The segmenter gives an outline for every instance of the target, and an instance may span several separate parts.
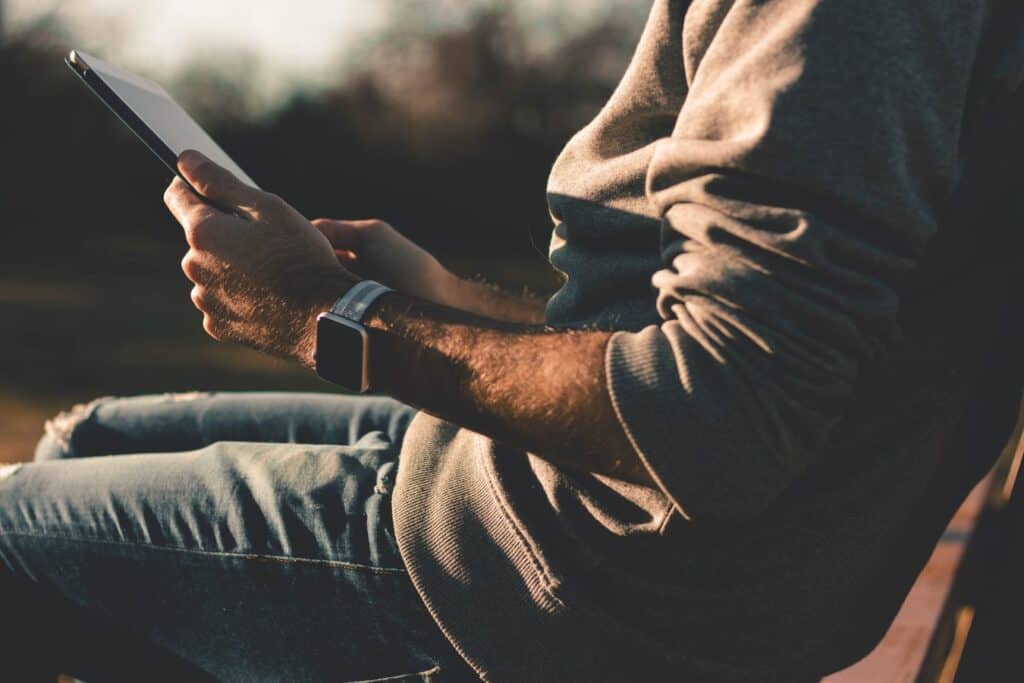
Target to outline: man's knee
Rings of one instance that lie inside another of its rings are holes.
[[[189,410],[182,410],[181,406],[212,397],[209,392],[189,392],[145,395],[119,398],[105,397],[78,405],[46,422],[44,435],[37,447],[36,456],[37,461],[139,452],[150,452],[161,449],[168,429],[180,437],[183,433],[182,426],[193,423]],[[172,450],[189,450],[199,447],[193,437],[175,440]],[[155,424],[159,426],[155,433],[150,425]]]
[[[75,457],[81,428],[90,421],[98,408],[104,403],[115,399],[104,397],[86,403],[78,404],[45,422],[43,435],[36,448],[35,455],[35,461],[44,461]]]

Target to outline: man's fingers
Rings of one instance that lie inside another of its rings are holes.
[[[335,254],[339,261],[340,262],[347,267],[355,263],[357,259],[355,252],[348,250],[335,249]]]
[[[313,225],[327,238],[335,250],[352,251],[357,251],[360,244],[361,234],[352,222],[320,218],[312,221]]]
[[[345,268],[355,271],[359,253],[362,249],[364,231],[357,227],[358,221],[344,221],[323,218],[313,220],[312,223],[330,242],[339,261]]]
[[[197,197],[180,178],[175,177],[165,190],[163,197],[164,203],[175,219],[180,223],[189,216],[192,211],[205,205],[201,198]]]
[[[218,216],[223,216],[224,214],[206,203],[199,197],[195,195],[181,179],[175,177],[164,193],[164,201],[171,214],[181,225],[191,246],[196,246],[193,242],[194,227]]]
[[[239,225],[244,225],[245,221],[235,216],[226,214],[211,206],[195,195],[182,180],[175,178],[165,192],[164,198],[169,210],[182,227],[187,242],[193,250],[207,251],[216,250],[230,242],[230,237],[235,234]]]
[[[189,250],[181,260],[181,269],[187,279],[198,285],[209,286],[217,283],[223,271],[223,267],[218,267],[217,261],[210,257],[208,252],[199,251],[193,248]]]
[[[328,240],[336,250],[349,251],[358,254],[364,245],[367,238],[374,230],[381,229],[385,224],[378,220],[359,220],[351,221],[320,218],[313,220],[312,224],[326,236]]]
[[[182,175],[202,196],[219,205],[238,209],[253,218],[258,214],[266,212],[271,208],[272,196],[245,184],[230,172],[196,151],[187,149],[178,159],[178,169]]]

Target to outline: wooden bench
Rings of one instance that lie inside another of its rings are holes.
[[[978,601],[984,592],[985,579],[993,574],[999,560],[995,549],[1021,540],[1009,537],[1008,512],[1012,506],[1024,506],[1024,485],[1020,476],[1024,451],[1021,428],[1019,423],[1014,437],[992,472],[975,487],[954,516],[883,639],[871,653],[852,666],[823,679],[823,683],[953,683],[963,662],[963,655],[974,625]]]

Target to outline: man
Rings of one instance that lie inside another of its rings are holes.
[[[1024,62],[1024,20],[1012,1],[657,0],[631,65],[605,108],[568,145],[551,172],[552,260],[567,282],[544,308],[457,279],[382,222],[307,221],[277,197],[253,190],[193,152],[181,156],[180,173],[212,203],[237,207],[241,218],[211,208],[176,179],[164,197],[191,247],[182,264],[208,333],[311,366],[336,360],[316,317],[335,306],[349,329],[366,328],[371,389],[396,399],[259,396],[192,396],[102,401],[54,421],[34,463],[0,480],[0,548],[13,598],[47,613],[48,643],[86,676],[125,677],[154,657],[160,673],[231,680],[426,680],[478,676],[497,681],[615,680],[810,681],[856,660],[877,642],[955,507],[991,463],[1012,424],[1021,388],[1013,309],[1017,179],[1009,172],[1021,151],[1013,126]],[[356,271],[397,291],[361,283]]]

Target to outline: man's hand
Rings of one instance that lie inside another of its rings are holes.
[[[553,332],[536,325],[527,326],[496,322],[497,315],[482,317],[397,294],[387,296],[364,320],[372,338],[371,371],[377,389],[449,420],[568,467],[649,485],[654,483],[616,418],[605,384],[603,354],[609,332]],[[386,268],[389,245],[401,251],[399,262],[409,267],[430,267],[425,260],[433,258],[392,231],[363,227],[364,237],[374,231],[384,236],[376,248],[341,235],[356,224],[337,222],[329,240],[324,220],[315,227],[279,198],[246,186],[198,153],[186,152],[179,161],[180,172],[205,197],[221,205],[235,207],[245,218],[226,214],[196,197],[181,180],[173,181],[165,196],[166,204],[184,228],[190,249],[181,266],[195,285],[191,299],[204,314],[204,327],[214,338],[239,342],[311,366],[315,339],[315,318],[357,281],[340,261],[368,264],[371,259]],[[474,306],[491,305],[481,289],[462,299]],[[373,274],[394,285],[399,283],[377,271]]]
[[[431,254],[401,234],[387,223],[379,220],[352,220],[314,219],[312,223],[330,242],[339,260],[344,266],[362,277],[378,281],[400,292],[445,305],[453,305],[458,278],[448,270]]]
[[[510,294],[485,283],[464,280],[449,271],[431,254],[404,236],[390,225],[380,220],[348,221],[316,218],[312,224],[330,240],[342,265],[363,277],[379,281],[400,292],[428,301],[503,321],[538,324],[544,322],[544,300],[526,294]]]
[[[251,188],[197,152],[187,151],[179,158],[178,170],[204,197],[221,205],[235,207],[244,218],[224,213],[199,198],[177,177],[164,194],[165,203],[183,228],[190,248],[181,263],[186,277],[195,284],[191,296],[194,305],[204,314],[204,330],[215,339],[237,342],[311,366],[314,346],[316,313],[328,309],[357,279],[340,264],[333,247],[320,231],[279,197]]]

